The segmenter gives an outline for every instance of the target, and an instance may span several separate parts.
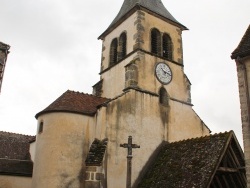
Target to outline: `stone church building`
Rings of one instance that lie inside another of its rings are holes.
[[[176,20],[168,11],[160,0],[124,0],[119,12],[109,26],[99,37],[102,42],[102,56],[100,70],[100,81],[93,86],[93,93],[89,94],[68,90],[35,116],[37,120],[37,133],[36,137],[21,135],[12,133],[0,132],[0,188],[121,188],[130,187],[173,188],[190,187],[199,188],[225,188],[230,187],[241,188],[246,187],[245,163],[243,153],[233,131],[212,135],[209,129],[193,109],[191,98],[191,84],[184,70],[184,66],[182,42],[182,34],[187,28]],[[10,152],[9,148],[13,148]]]

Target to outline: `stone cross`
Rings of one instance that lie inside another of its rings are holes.
[[[132,149],[135,148],[140,148],[140,146],[136,144],[132,144],[132,136],[129,136],[128,139],[128,143],[120,144],[120,147],[126,148],[128,149],[127,162],[127,177],[126,188],[131,188],[131,184],[132,168]]]

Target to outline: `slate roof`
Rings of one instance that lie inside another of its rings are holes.
[[[238,46],[232,53],[231,57],[232,59],[236,59],[238,57],[242,58],[248,56],[250,56],[250,26],[249,24],[248,28],[243,37],[241,40],[241,41]]]
[[[96,96],[78,92],[67,90],[66,92],[62,94],[62,95],[46,108],[34,116],[37,118],[41,115],[46,113],[57,112],[67,112],[81,114],[93,116],[97,111],[99,105],[104,104],[104,103],[109,101],[109,99],[100,97],[96,97]]]
[[[10,46],[2,42],[0,42],[0,50],[5,50],[5,51],[10,49]]]
[[[95,139],[91,145],[89,152],[85,161],[85,164],[88,166],[98,166],[102,165],[102,163],[106,149],[108,141],[107,137],[106,139],[101,140]]]
[[[33,140],[35,136],[31,136],[0,131],[0,174],[16,175],[23,176],[30,176],[32,175],[33,163],[32,163],[29,151],[29,142]]]
[[[178,25],[180,27],[185,30],[187,28],[177,21],[169,12],[165,7],[162,2],[161,0],[124,0],[123,4],[119,12],[108,28],[106,30],[99,38],[100,39],[102,39],[104,35],[106,35],[114,27],[117,23],[119,26],[118,22],[125,19],[126,18],[131,14],[131,11],[134,12],[133,10],[138,10],[142,8],[143,8],[158,15],[163,18],[169,20],[174,23]]]
[[[206,188],[211,183],[211,179],[219,165],[220,161],[221,161],[227,147],[230,142],[232,137],[236,138],[233,132],[229,132],[203,137],[176,142],[168,144],[164,143],[159,153],[153,163],[150,167],[147,173],[139,184],[138,188],[160,188],[164,187],[171,188]],[[243,153],[240,148],[240,152],[237,152],[241,159],[241,165],[244,165]]]

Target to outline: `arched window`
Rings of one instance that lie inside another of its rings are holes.
[[[110,48],[110,66],[111,66],[117,63],[117,52],[118,42],[116,38],[112,40]]]
[[[161,87],[159,93],[159,100],[160,104],[162,104],[164,106],[169,106],[168,98],[168,94],[165,88],[163,87]]]
[[[163,52],[162,52],[163,54],[162,55],[163,57],[171,60],[172,58],[172,42],[170,36],[168,34],[164,33],[162,39],[162,46]]]
[[[159,30],[158,30],[154,28],[153,30],[152,28],[151,35],[151,53],[158,55],[161,55],[161,39]]]
[[[124,32],[120,35],[119,42],[119,51],[118,60],[119,60],[125,57],[127,52],[127,37],[125,32]]]

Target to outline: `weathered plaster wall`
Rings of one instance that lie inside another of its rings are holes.
[[[0,188],[31,188],[31,181],[32,181],[31,177],[27,177],[13,176],[4,175],[0,175]]]
[[[113,67],[108,71],[104,72],[101,76],[101,79],[103,79],[103,90],[102,97],[111,98],[117,97],[119,95],[123,92],[123,89],[125,89],[125,65],[126,65],[132,61],[134,57],[136,57],[137,54],[133,54],[133,55],[125,59],[117,65]]]
[[[189,91],[187,88],[188,84],[186,80],[186,78],[183,71],[183,67],[175,64],[166,60],[152,56],[148,54],[143,54],[145,55],[141,55],[141,61],[138,62],[138,87],[148,91],[150,91],[154,93],[159,93],[159,89],[163,86],[167,91],[169,95],[169,96],[182,101],[187,102],[189,97]],[[162,85],[157,79],[155,75],[155,67],[159,62],[163,62],[167,64],[171,68],[172,74],[172,80],[169,84],[165,85]]]
[[[93,117],[69,113],[50,113],[42,115],[38,118],[38,126],[42,120],[43,122],[43,132],[37,134],[36,145],[36,151],[33,175],[32,187],[35,188],[55,187],[66,188],[79,188],[83,183],[84,174],[82,169],[85,165],[84,161],[88,152],[90,145],[94,138],[94,131],[95,125]]]
[[[30,145],[30,147],[29,151],[31,156],[31,159],[34,163],[35,158],[36,146],[36,142],[32,142]]]
[[[179,141],[185,139],[193,138],[207,135],[211,134],[209,130],[200,118],[195,112],[190,105],[183,104],[183,103],[171,100],[170,101],[169,118],[168,141],[170,142]]]
[[[170,107],[164,107],[159,104],[159,97],[132,90],[128,92],[107,105],[107,107],[101,109],[98,113],[97,122],[100,127],[96,133],[96,137],[107,138],[109,139],[107,153],[107,161],[108,167],[107,171],[108,187],[113,188],[117,187],[122,188],[126,185],[126,164],[127,149],[121,148],[119,144],[127,143],[128,136],[132,135],[134,144],[139,144],[142,148],[133,150],[133,181],[135,181],[144,166],[152,154],[162,141],[175,141],[193,137],[197,137],[209,134],[209,130],[201,123],[201,121],[192,109],[191,106],[186,106],[175,101],[170,101]]]

